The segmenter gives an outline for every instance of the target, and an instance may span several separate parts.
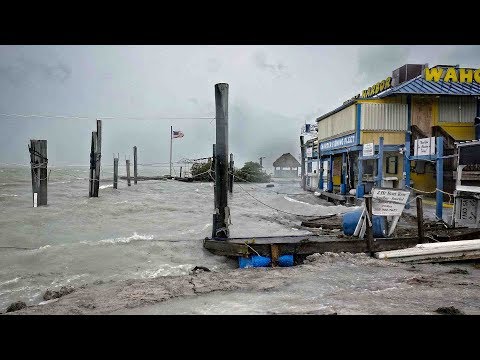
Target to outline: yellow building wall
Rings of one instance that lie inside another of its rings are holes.
[[[388,132],[366,131],[361,131],[360,138],[360,144],[372,143],[372,141],[375,145],[379,145],[379,139],[382,135],[384,138],[384,145],[397,145],[405,143],[405,133],[397,131],[393,132]]]
[[[422,174],[418,174],[414,172],[411,172],[411,181],[413,181],[413,185],[410,185],[414,188],[422,191],[431,192],[435,190],[436,188],[436,181],[435,174],[429,173]],[[434,195],[433,193],[432,196]]]
[[[433,110],[432,108],[433,116],[433,120],[432,124],[440,126],[450,135],[456,140],[460,141],[463,140],[470,140],[475,139],[475,128],[474,123],[450,122],[439,122],[439,102],[438,98],[435,98],[433,104]]]

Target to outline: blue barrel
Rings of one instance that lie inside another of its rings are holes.
[[[343,214],[342,224],[343,226],[343,230],[345,235],[352,236],[354,232],[360,218],[362,210],[355,210],[357,211],[350,212]],[[387,228],[386,217],[373,215],[373,236],[376,238],[381,238],[386,237]]]
[[[294,262],[294,258],[292,254],[285,254],[287,255],[283,255],[278,258],[278,265],[282,267],[288,267],[293,266]]]
[[[239,257],[238,256],[239,268],[264,267],[266,267],[270,266],[271,262],[271,258],[270,257],[266,257],[254,255],[249,258]]]

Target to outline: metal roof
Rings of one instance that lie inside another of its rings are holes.
[[[437,82],[424,80],[421,74],[416,77],[398,85],[372,98],[382,98],[393,95],[407,94],[426,95],[446,95],[475,96],[480,96],[480,84],[474,82],[470,83],[450,82],[439,81]]]
[[[355,104],[357,99],[355,99],[347,102],[331,111],[321,116],[316,119],[316,122],[318,122],[323,119],[339,111],[344,109],[353,104]],[[361,99],[360,97],[359,99]]]

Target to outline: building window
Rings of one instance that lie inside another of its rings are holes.
[[[312,171],[312,162],[308,162],[307,165],[307,173],[311,173]]]
[[[398,157],[396,156],[390,156],[386,157],[386,173],[389,174],[397,174],[398,166]]]

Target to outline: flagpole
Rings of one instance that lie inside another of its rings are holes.
[[[172,146],[173,130],[173,126],[171,126],[171,130],[170,145],[170,176],[172,176]]]

